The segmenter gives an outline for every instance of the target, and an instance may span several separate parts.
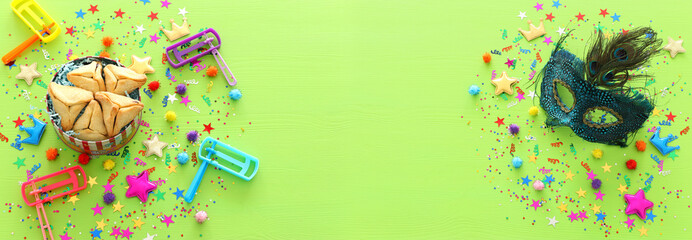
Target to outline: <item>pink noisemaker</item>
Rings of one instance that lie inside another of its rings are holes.
[[[54,240],[51,229],[43,204],[52,200],[78,192],[86,188],[86,176],[81,166],[75,166],[48,175],[24,182],[21,189],[23,199],[28,206],[35,206],[37,211],[41,230],[43,235],[43,239],[47,240],[49,236],[51,240]],[[60,180],[59,182],[53,183],[43,183],[42,181],[50,179],[52,181]],[[61,192],[55,190],[64,187],[70,190]],[[26,197],[29,195],[33,195],[33,202],[29,200],[32,197]],[[30,191],[27,194],[27,187],[30,187]],[[77,175],[81,175],[81,185],[79,181],[80,177]],[[51,197],[51,193],[57,193]],[[46,235],[46,230],[48,231],[48,235]]]
[[[223,58],[220,54],[218,50],[220,48],[221,42],[219,35],[214,29],[210,28],[203,31],[176,43],[166,48],[165,53],[169,63],[175,68],[178,68],[186,64],[188,64],[208,54],[212,54],[216,60],[227,81],[230,86],[235,86],[237,82],[234,76]],[[191,53],[196,55],[189,57]],[[192,42],[197,41],[196,44]]]

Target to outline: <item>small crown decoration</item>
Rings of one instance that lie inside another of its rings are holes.
[[[661,153],[664,156],[676,149],[680,149],[679,145],[674,147],[668,146],[668,143],[673,141],[678,138],[672,134],[669,134],[667,137],[663,138],[659,137],[661,127],[657,127],[655,133],[651,136],[650,141]]]
[[[33,115],[29,115],[29,117],[33,119],[34,126],[29,128],[22,126],[20,126],[20,131],[24,131],[28,133],[29,137],[22,140],[21,141],[20,143],[25,143],[29,144],[38,145],[39,142],[45,130],[46,125],[47,124],[42,121],[38,119],[36,119]]]
[[[189,28],[187,21],[187,18],[183,18],[183,22],[182,26],[177,25],[172,18],[170,21],[172,26],[172,27],[170,31],[165,29],[162,27],[159,28],[161,29],[170,41],[174,41],[190,33]]]
[[[544,19],[540,19],[540,24],[538,28],[534,25],[533,25],[531,20],[527,21],[530,26],[528,27],[530,27],[529,31],[526,31],[520,28],[518,29],[521,33],[526,39],[528,41],[530,41],[534,39],[544,35],[546,32],[544,26],[544,22],[543,24]]]

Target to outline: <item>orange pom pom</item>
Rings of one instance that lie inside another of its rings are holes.
[[[636,146],[637,150],[642,152],[646,150],[646,142],[642,140],[638,140],[636,143]]]
[[[484,62],[487,63],[489,63],[491,61],[491,57],[490,53],[488,53],[486,52],[483,56],[483,58],[482,56]]]
[[[56,159],[59,154],[57,149],[55,148],[49,148],[46,152],[46,154],[47,160],[51,160],[51,161]]]
[[[215,77],[217,75],[218,71],[218,69],[214,66],[209,67],[206,71],[206,73],[208,76]]]
[[[102,38],[102,44],[107,47],[110,47],[113,43],[113,38],[112,38],[108,36]]]
[[[105,51],[100,51],[102,52],[98,55],[101,57],[110,58],[110,55],[107,51],[103,50]]]

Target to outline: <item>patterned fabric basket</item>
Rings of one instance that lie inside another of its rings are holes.
[[[69,147],[77,152],[84,153],[91,155],[104,155],[116,151],[126,145],[134,136],[138,130],[139,124],[142,118],[141,111],[135,120],[121,129],[120,133],[110,138],[99,141],[92,141],[80,140],[77,136],[73,136],[63,131],[59,124],[60,119],[59,115],[54,112],[51,98],[49,94],[46,94],[46,102],[47,112],[50,116],[51,122],[59,138]],[[65,78],[67,73],[81,66],[89,64],[94,61],[99,61],[108,64],[113,64],[124,67],[122,64],[111,59],[102,57],[85,57],[76,59],[65,64],[56,72],[51,81],[62,85],[75,86]],[[139,93],[139,89],[137,89],[128,95],[131,98],[142,101]]]

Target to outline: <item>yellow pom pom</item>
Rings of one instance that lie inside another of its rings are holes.
[[[115,162],[113,160],[109,159],[108,159],[103,162],[103,166],[105,170],[109,170],[109,171],[113,169],[115,165]]]
[[[531,116],[535,116],[537,115],[539,111],[538,107],[534,106],[533,106],[529,108],[529,111],[528,111]]]
[[[596,149],[592,151],[592,156],[593,154],[594,158],[599,159],[603,156],[603,151],[599,149]]]
[[[177,116],[175,112],[171,111],[167,111],[165,114],[165,117],[167,121],[171,122],[175,120],[176,120]]]

